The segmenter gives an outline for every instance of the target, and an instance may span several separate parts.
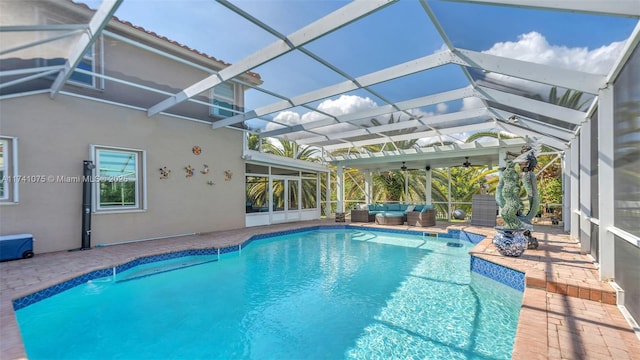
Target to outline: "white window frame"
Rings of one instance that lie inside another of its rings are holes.
[[[80,64],[84,61],[90,62],[91,66],[91,72],[94,73],[96,72],[96,64],[95,57],[96,47],[95,42],[88,51],[84,54],[81,62],[77,65],[76,69],[80,68]],[[78,73],[79,75],[84,76],[91,76],[91,83],[84,82],[73,79],[74,73],[72,73],[68,80],[68,83],[76,85],[81,86],[92,88],[97,88],[96,76],[92,75],[88,75],[83,73]],[[103,38],[101,36],[100,40]]]
[[[2,171],[2,178],[0,179],[4,184],[4,190],[3,194],[0,194],[0,205],[8,205],[17,204],[19,201],[19,186],[21,177],[19,176],[18,165],[18,137],[0,136],[0,143],[2,143],[2,154],[3,158]]]
[[[216,87],[211,89],[211,104],[213,105],[210,109],[210,115],[217,117],[229,117],[226,115],[220,114],[220,111],[227,111],[231,112],[231,116],[237,113],[235,109],[237,105],[237,99],[236,84],[232,82],[225,82],[218,85],[226,85],[231,86],[231,90],[234,98],[229,98],[216,93]],[[231,104],[232,108],[221,107],[223,106],[215,105],[214,103],[216,99],[226,102]]]
[[[92,208],[92,212],[97,213],[137,212],[146,211],[147,207],[146,158],[146,151],[139,149],[97,145],[91,145],[91,159],[95,167],[92,176],[92,191],[93,195]],[[136,155],[136,188],[135,205],[131,206],[114,206],[104,207],[100,205],[100,151],[104,151],[128,153]]]
[[[96,74],[96,50],[99,46],[101,58],[99,64],[100,70],[99,74],[104,75],[104,58],[103,54],[104,44],[104,38],[101,34],[91,47],[83,56],[83,61],[88,60],[91,64],[91,72]],[[93,75],[91,75],[91,84],[73,79],[73,72],[66,83],[92,89],[104,89],[104,80]],[[67,23],[63,20],[55,18],[49,11],[42,14],[45,18],[45,24],[52,24],[59,25]],[[43,60],[43,66],[48,66],[49,64],[46,58]],[[49,76],[49,78],[55,79],[57,74]],[[80,64],[77,65],[76,69],[78,69]],[[77,73],[81,75],[85,75],[87,74]]]

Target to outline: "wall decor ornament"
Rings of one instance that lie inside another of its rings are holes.
[[[202,151],[202,149],[198,146],[193,146],[192,150],[193,154],[198,155],[200,155]]]
[[[216,183],[210,180],[208,182],[207,180],[207,185],[212,186],[216,185],[214,184]]]
[[[194,168],[189,165],[185,167],[186,175],[186,177],[192,177],[194,174]]]
[[[171,170],[169,169],[165,166],[163,166],[163,167],[159,169],[161,176],[160,174],[160,179],[168,179],[169,173],[170,175]]]
[[[202,174],[207,174],[209,173],[209,169],[208,165],[204,164],[203,167],[204,168],[200,171],[201,173]]]
[[[225,170],[224,173],[225,177],[225,181],[230,181],[232,177],[233,173],[229,170]]]

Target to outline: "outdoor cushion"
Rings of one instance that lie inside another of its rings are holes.
[[[408,205],[405,211],[405,212],[409,212],[414,211],[415,207],[415,205]]]
[[[404,211],[385,211],[383,212],[379,212],[377,215],[384,217],[402,217],[405,215]]]
[[[428,204],[430,205],[425,205],[421,211],[422,212],[428,212],[426,211],[431,210],[435,209],[434,205]]]
[[[387,206],[387,210],[390,211],[400,211],[401,209],[401,208],[400,204],[388,204]]]

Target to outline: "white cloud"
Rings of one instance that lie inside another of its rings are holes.
[[[300,122],[300,116],[297,112],[290,111],[286,110],[288,111],[283,111],[279,113],[274,117],[274,121],[285,124],[290,125],[296,124]],[[276,125],[274,124],[270,124],[266,126],[269,127],[269,125]]]
[[[542,34],[534,31],[520,35],[516,41],[508,41],[495,43],[492,47],[484,52],[489,54],[576,70],[598,74],[607,74],[610,70],[624,47],[625,41],[616,42],[593,49],[582,47],[570,47],[550,44]],[[378,107],[375,101],[367,97],[352,95],[342,95],[336,98],[325,100],[319,104],[318,109],[324,112],[337,116],[361,111]],[[498,81],[514,87],[538,93],[544,96],[548,95],[548,87],[538,84],[492,73],[486,75],[488,81]],[[288,110],[276,115],[275,120],[284,124],[293,124],[306,123],[325,118],[325,115],[315,112],[309,112],[301,114]],[[345,124],[338,124],[314,130],[319,133],[333,133],[353,129],[353,125]],[[483,107],[482,101],[474,97],[463,99],[461,111]],[[449,104],[442,103],[436,106],[436,113],[447,113]],[[264,132],[281,127],[277,125],[267,124]],[[433,114],[424,114],[416,109],[415,115],[433,116]],[[395,118],[406,118],[406,115],[394,114]],[[444,43],[438,51],[443,51],[447,49]],[[382,121],[390,115],[376,117]]]
[[[373,100],[368,97],[364,98],[356,95],[341,95],[338,99],[334,100],[328,99],[319,104],[318,110],[326,112],[335,115],[342,115],[352,113],[363,110],[377,107],[377,104]]]
[[[374,108],[378,106],[373,100],[368,97],[362,97],[354,95],[342,95],[335,99],[328,99],[320,103],[317,108],[326,113],[337,116]],[[288,125],[311,122],[316,120],[325,119],[326,116],[317,112],[308,112],[301,115],[293,111],[287,110],[279,113],[275,116],[274,120]],[[331,132],[342,131],[353,128],[348,124],[336,125]],[[265,126],[265,131],[272,130],[280,126],[270,123]]]
[[[476,97],[467,97],[465,98],[464,98],[462,102],[463,102],[461,109],[461,111],[471,110],[485,107],[481,99]]]
[[[624,46],[625,41],[616,42],[591,50],[585,47],[577,47],[571,48],[564,46],[551,45],[544,36],[537,32],[533,31],[519,36],[517,42],[499,42],[495,44],[488,50],[484,51],[484,53],[549,65],[592,73],[606,75],[611,69],[615,61],[619,56]]]
[[[605,75],[611,70],[616,60],[624,47],[625,41],[616,42],[591,50],[585,47],[576,47],[572,48],[565,46],[551,45],[542,34],[534,31],[519,36],[517,41],[497,42],[490,49],[482,52],[490,54],[520,60],[590,73]],[[540,95],[544,97],[548,96],[550,87],[533,82],[494,73],[489,73],[485,76],[487,81],[505,85],[526,92]]]

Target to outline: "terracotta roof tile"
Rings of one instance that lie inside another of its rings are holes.
[[[174,40],[168,38],[155,32],[148,30],[140,26],[135,25],[128,21],[122,20],[113,15],[112,20],[120,23],[147,34],[194,53],[198,55],[219,63],[226,67],[231,65],[231,63],[226,62],[203,52],[180,43]],[[96,11],[92,9],[87,5],[83,3],[77,3],[72,0],[67,0],[74,4],[85,8],[91,11]],[[257,79],[261,79],[260,75],[257,72],[247,71],[246,74]]]

